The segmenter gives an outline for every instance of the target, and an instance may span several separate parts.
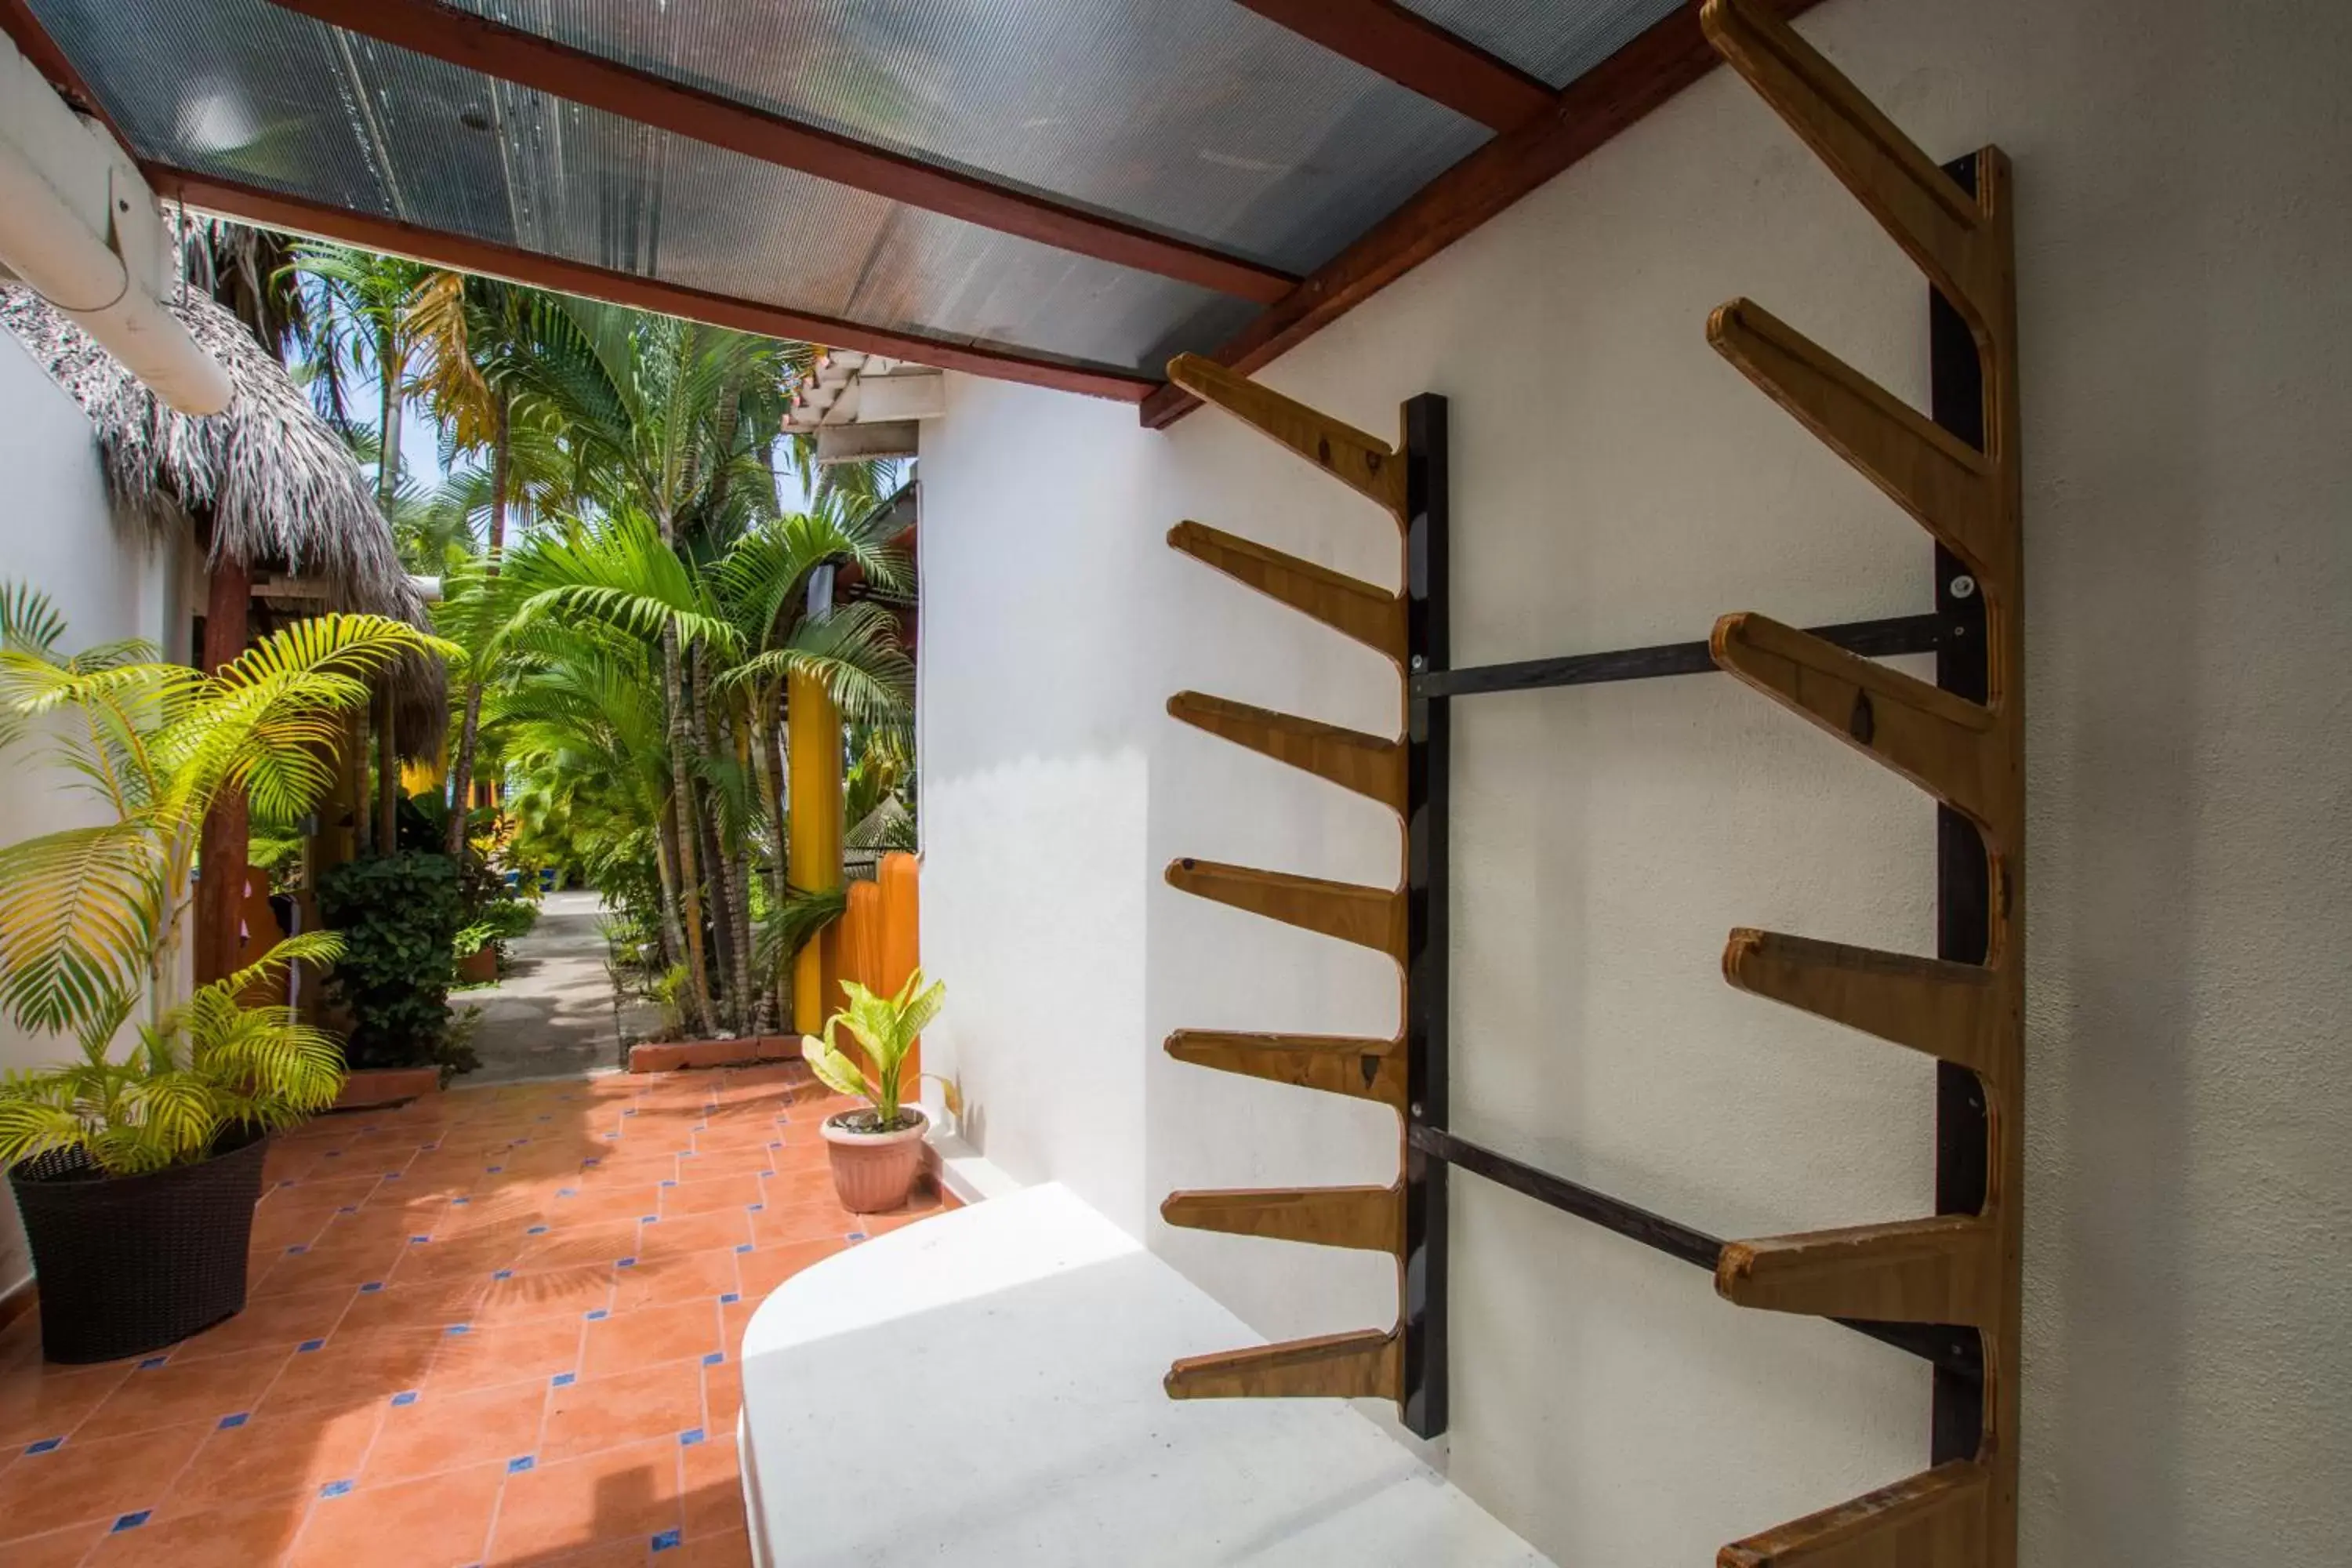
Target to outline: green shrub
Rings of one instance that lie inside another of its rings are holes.
[[[319,897],[322,919],[342,939],[344,950],[330,978],[331,996],[353,1016],[344,1053],[352,1068],[451,1065],[448,991],[455,977],[453,952],[463,911],[456,868],[440,853],[406,852],[357,860],[334,868],[320,879]]]

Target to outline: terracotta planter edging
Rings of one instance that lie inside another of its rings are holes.
[[[639,1043],[630,1048],[628,1070],[634,1074],[712,1068],[800,1059],[801,1052],[798,1036],[761,1036],[726,1039]]]

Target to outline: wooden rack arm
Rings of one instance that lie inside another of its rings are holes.
[[[1170,699],[1167,711],[1177,720],[1324,779],[1389,807],[1402,816],[1406,809],[1406,749],[1399,742],[1188,690]]]
[[[1706,0],[1701,26],[1715,47],[1811,149],[1939,289],[1959,308],[1980,340],[2005,333],[2008,301],[2006,236],[1996,232],[1979,200],[1964,192],[1864,94],[1761,0]]]
[[[1402,1387],[1401,1342],[1396,1332],[1362,1331],[1186,1358],[1173,1363],[1162,1384],[1172,1398],[1295,1397],[1401,1398]]]
[[[2003,764],[1991,710],[1906,675],[1874,663],[1758,613],[1725,616],[1716,626],[1709,645],[1717,666],[1889,767],[1987,828],[2011,819],[2004,806],[2015,781]]]
[[[1979,1464],[1956,1460],[1845,1503],[1722,1548],[1717,1568],[1981,1568],[1986,1561],[1987,1501],[1990,1478]]]
[[[1379,439],[1260,384],[1203,356],[1186,353],[1169,362],[1170,381],[1205,401],[1222,408],[1387,509],[1402,523],[1404,518],[1406,466],[1401,454]]]
[[[1727,1243],[1717,1266],[1717,1294],[1737,1304],[1760,1310],[1888,1322],[1919,1322],[1986,1328],[1999,1326],[1998,1230],[1992,1223],[1974,1215],[1946,1216]]]
[[[1718,308],[1709,319],[1709,343],[1782,407],[1880,489],[1963,561],[1990,590],[2006,596],[2013,577],[2012,544],[1999,478],[1985,457],[1751,300],[1739,299]]]
[[[1169,1224],[1181,1227],[1394,1254],[1402,1250],[1403,1192],[1402,1185],[1353,1187],[1253,1189],[1175,1193],[1162,1202],[1160,1214]]]
[[[1171,863],[1165,873],[1168,883],[1179,889],[1291,925],[1383,952],[1402,964],[1405,952],[1405,899],[1397,891],[1186,858]]]
[[[1979,965],[1937,960],[1741,927],[1731,931],[1722,961],[1726,979],[1738,988],[1990,1076],[1999,1065],[2003,1014],[1993,971]]]
[[[1170,545],[1384,655],[1402,667],[1406,659],[1408,633],[1407,608],[1402,596],[1321,566],[1189,520],[1169,531]]]
[[[1171,1058],[1202,1067],[1377,1101],[1402,1111],[1406,1104],[1405,1060],[1402,1039],[1181,1030],[1171,1035],[1164,1048]]]

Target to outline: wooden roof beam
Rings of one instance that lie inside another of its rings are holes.
[[[751,332],[859,350],[943,368],[1128,402],[1139,402],[1157,383],[1134,373],[898,331],[687,287],[656,279],[453,234],[151,163],[142,168],[153,189],[200,210],[270,228],[281,229],[561,292]]]
[[[1391,0],[1239,0],[1244,6],[1330,51],[1498,132],[1512,130],[1549,110],[1555,95],[1549,86]]]
[[[281,8],[432,58],[764,162],[1065,250],[1264,303],[1286,297],[1299,281],[1287,272],[1133,224],[871,145],[431,0],[271,0]]]

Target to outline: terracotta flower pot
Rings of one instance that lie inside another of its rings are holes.
[[[826,1120],[820,1130],[828,1145],[831,1171],[841,1206],[857,1215],[894,1210],[905,1205],[920,1166],[927,1121],[921,1112],[909,1107],[901,1109],[909,1124],[888,1132],[858,1131],[845,1124],[854,1119],[873,1117],[869,1109],[841,1112]]]

